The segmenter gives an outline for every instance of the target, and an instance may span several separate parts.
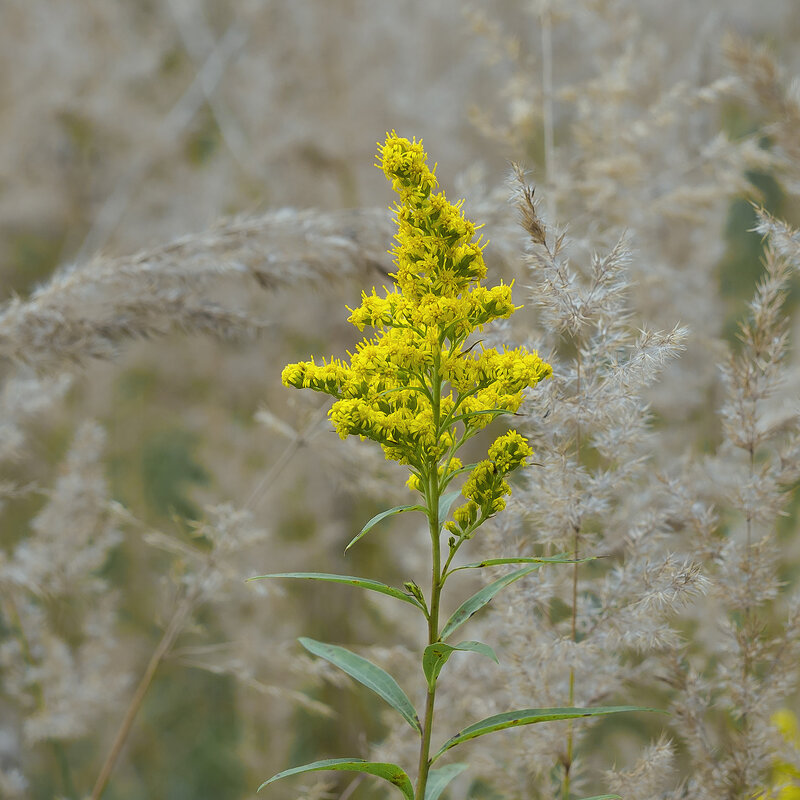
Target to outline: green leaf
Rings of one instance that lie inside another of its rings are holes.
[[[471,471],[477,466],[479,462],[472,462],[454,471],[450,475],[454,477],[460,474]]]
[[[332,582],[355,586],[396,598],[404,601],[424,610],[420,603],[412,596],[398,589],[374,580],[361,578],[352,576],[323,573],[290,572],[292,573],[279,573],[257,576],[247,579],[248,581],[272,578],[290,578],[315,580]]]
[[[441,523],[445,520],[449,513],[450,509],[455,501],[461,494],[461,490],[457,490],[441,495],[439,499],[438,514],[439,522]]]
[[[480,590],[461,605],[451,616],[445,625],[439,637],[443,640],[447,638],[462,624],[470,617],[489,602],[504,587],[538,569],[541,564],[536,563],[514,571],[496,580]]]
[[[372,662],[342,647],[321,642],[301,636],[298,641],[308,651],[330,662],[373,691],[399,712],[417,732],[421,732],[421,726],[412,703],[393,677]]]
[[[443,488],[447,486],[453,479],[459,475],[472,470],[476,467],[478,462],[473,462],[462,467],[448,474],[443,484]]]
[[[490,646],[479,641],[463,641],[457,645],[449,645],[443,642],[436,642],[426,647],[423,656],[423,669],[429,686],[432,686],[453,651],[472,651],[483,655],[499,663],[496,654]]]
[[[367,522],[361,530],[350,542],[345,549],[346,552],[378,523],[387,517],[402,513],[409,511],[426,511],[425,507],[420,505],[405,505],[391,508],[376,515]]]
[[[449,783],[460,773],[467,769],[468,765],[464,763],[453,763],[440,768],[429,771],[424,800],[437,800]]]
[[[444,752],[461,743],[489,733],[513,727],[548,721],[607,715],[616,713],[636,711],[648,711],[662,713],[656,709],[631,706],[619,706],[615,707],[581,708],[544,708],[522,709],[491,716],[464,729],[447,741],[433,757],[431,763],[439,758]]]
[[[451,424],[468,419],[475,416],[486,415],[491,415],[493,418],[505,414],[512,414],[516,413],[507,409],[496,408],[492,409],[479,410],[458,415],[451,420]]]
[[[450,573],[461,570],[468,569],[474,569],[500,565],[523,563],[547,564],[551,563],[556,564],[569,564],[582,563],[596,559],[597,557],[593,556],[577,559],[573,559],[566,556],[558,556],[554,557],[541,558],[531,557],[516,557],[489,559],[460,566],[452,569]]]
[[[356,771],[380,777],[395,785],[401,791],[408,800],[413,800],[414,796],[413,788],[410,780],[406,773],[397,765],[379,762],[370,762],[360,759],[348,759],[338,758],[322,760],[283,771],[271,777],[259,786],[258,791],[277,780],[294,775],[310,772],[327,770],[336,771]]]
[[[583,800],[623,800],[622,796],[615,794],[605,794],[580,799]]]

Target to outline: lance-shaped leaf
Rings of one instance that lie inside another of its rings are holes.
[[[455,501],[461,494],[461,490],[457,490],[441,495],[439,500],[438,513],[439,522],[441,523],[445,520],[449,513],[450,509]]]
[[[527,575],[540,567],[541,563],[536,563],[514,571],[498,579],[480,590],[461,605],[451,616],[442,630],[440,637],[443,640],[447,638],[462,624],[481,608],[487,604],[504,587]]]
[[[474,462],[466,465],[448,474],[443,484],[443,488],[447,486],[454,478],[461,474],[472,471],[476,467],[478,462]]]
[[[424,800],[437,800],[449,783],[459,774],[467,769],[468,765],[464,763],[453,763],[440,768],[429,771],[428,776],[425,793]]]
[[[377,524],[384,519],[397,514],[412,511],[417,511],[426,512],[425,507],[420,505],[402,505],[386,510],[376,515],[367,522],[361,530],[350,542],[345,549],[345,553],[348,550]]]
[[[413,800],[414,794],[413,787],[407,774],[397,765],[379,762],[370,762],[359,759],[339,759],[325,759],[283,771],[271,777],[259,786],[258,791],[277,780],[294,775],[317,771],[356,771],[380,777],[397,787],[405,796],[409,800]]]
[[[628,706],[618,706],[614,707],[580,708],[569,707],[563,708],[531,708],[507,712],[489,717],[465,728],[446,742],[432,758],[432,763],[449,749],[464,742],[489,733],[514,727],[549,721],[608,715],[622,712],[641,711],[658,712],[657,709]]]
[[[583,800],[623,800],[622,796],[615,794],[604,794],[580,799]]]
[[[483,655],[499,663],[496,654],[490,646],[478,641],[465,641],[455,645],[449,645],[443,642],[436,642],[426,647],[423,656],[423,670],[429,686],[433,686],[444,665],[454,651],[472,651]]]
[[[330,662],[373,691],[399,712],[417,732],[421,732],[420,723],[413,705],[402,689],[391,675],[370,661],[342,647],[321,642],[301,636],[298,641],[308,651]]]
[[[424,608],[416,598],[398,589],[374,580],[344,575],[324,573],[290,572],[292,573],[279,573],[256,576],[248,579],[248,581],[275,578],[305,579],[332,582],[350,585],[376,592],[402,600],[424,610]]]
[[[451,420],[451,423],[455,423],[459,421],[463,421],[476,416],[489,415],[493,418],[502,415],[516,413],[507,409],[495,408],[462,413],[456,416]]]
[[[596,556],[584,557],[576,560],[565,555],[564,556],[544,557],[509,557],[492,559],[488,559],[459,566],[450,570],[448,575],[460,570],[471,569],[476,569],[494,566],[525,563],[536,564],[571,564],[582,563],[596,559]]]

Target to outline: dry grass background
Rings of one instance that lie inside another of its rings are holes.
[[[527,406],[525,422],[538,454],[511,507],[474,551],[530,554],[561,549],[605,555],[598,566],[547,572],[495,602],[491,617],[474,626],[499,651],[501,669],[454,657],[445,727],[514,705],[564,704],[567,667],[574,672],[578,703],[619,700],[671,708],[670,721],[635,719],[510,733],[470,751],[475,769],[452,785],[452,797],[556,799],[567,768],[577,797],[615,789],[628,800],[750,798],[768,786],[775,759],[793,760],[768,720],[777,707],[797,707],[799,545],[797,537],[800,369],[796,349],[800,207],[800,14],[795,0],[678,2],[598,0],[336,2],[0,0],[0,360],[0,514],[0,798],[241,798],[288,763],[341,754],[400,758],[413,744],[341,677],[301,654],[293,637],[307,635],[362,647],[394,670],[412,695],[422,687],[411,652],[422,636],[381,602],[365,606],[349,591],[243,584],[251,574],[302,568],[376,575],[391,583],[419,575],[424,534],[395,522],[344,559],[342,549],[365,519],[407,497],[402,476],[367,446],[337,440],[318,401],[281,388],[279,371],[287,361],[341,352],[356,339],[343,308],[390,271],[390,192],[373,164],[375,142],[388,129],[423,138],[449,196],[464,195],[469,218],[485,223],[491,271],[516,284],[524,310],[496,338],[528,342],[551,358],[557,375]],[[324,780],[307,787],[275,786],[276,797],[378,796],[372,784]],[[511,160],[529,171],[507,182]]]

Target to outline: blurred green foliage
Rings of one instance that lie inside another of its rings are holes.
[[[199,115],[192,129],[187,135],[184,145],[184,150],[187,161],[194,166],[201,166],[212,158],[220,146],[221,136],[218,126],[211,112],[207,110]]]
[[[236,753],[242,733],[237,711],[234,679],[168,663],[164,664],[148,694],[137,723],[137,731],[132,741],[128,771],[136,776],[113,782],[105,796],[109,800],[139,800],[145,798],[168,798],[172,800],[227,800],[247,795],[245,772]]]
[[[43,281],[49,277],[60,260],[64,239],[63,232],[50,229],[17,229],[4,231],[2,237],[6,265],[3,271],[3,297],[7,298],[11,294],[28,294],[36,284]]]
[[[151,509],[161,516],[175,515],[188,520],[199,519],[200,511],[188,495],[188,490],[194,485],[203,485],[209,482],[209,474],[196,458],[195,451],[198,445],[198,437],[190,432],[178,429],[171,429],[153,434],[144,441],[140,458],[144,495]]]

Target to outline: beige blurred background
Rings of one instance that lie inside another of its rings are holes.
[[[362,753],[388,729],[363,695],[333,687],[324,668],[299,655],[294,637],[306,635],[387,647],[415,644],[415,635],[384,608],[364,609],[348,592],[243,585],[251,574],[302,568],[382,574],[397,581],[419,564],[396,540],[378,539],[344,562],[342,546],[367,517],[403,498],[402,477],[369,448],[339,443],[325,427],[321,401],[280,387],[279,371],[289,360],[340,353],[357,340],[344,310],[389,270],[391,188],[373,164],[376,144],[388,130],[423,139],[449,197],[466,196],[466,210],[493,243],[486,255],[497,275],[525,280],[505,184],[511,159],[529,169],[547,210],[580,241],[604,243],[627,227],[638,253],[634,307],[657,325],[685,321],[700,331],[686,363],[706,352],[710,336],[728,337],[758,274],[759,237],[747,238],[749,196],[796,220],[796,199],[778,186],[782,168],[741,142],[768,117],[726,85],[725,31],[768,46],[788,76],[800,71],[800,8],[795,0],[457,2],[338,0],[0,0],[0,291],[6,312],[17,301],[34,322],[7,317],[0,327],[4,374],[2,580],[0,627],[0,797],[89,797],[147,661],[176,619],[178,627],[132,724],[103,796],[111,800],[245,798],[273,771],[344,748]],[[671,394],[653,398],[660,415],[676,420],[677,441],[703,449],[711,369]],[[203,300],[242,316],[203,322],[184,302],[196,290]],[[35,322],[35,292],[55,275],[78,281],[43,296],[50,327]],[[295,787],[275,787],[274,797],[341,796],[351,783],[339,781],[305,796]],[[708,290],[669,293],[678,264]],[[59,320],[74,325],[84,317],[96,321],[57,347]],[[172,272],[168,280],[136,270],[135,254]],[[615,129],[649,125],[638,138],[617,139]],[[687,189],[682,195],[670,181],[685,167]],[[391,529],[414,541],[416,531],[399,523]],[[364,784],[354,797],[384,796]]]

